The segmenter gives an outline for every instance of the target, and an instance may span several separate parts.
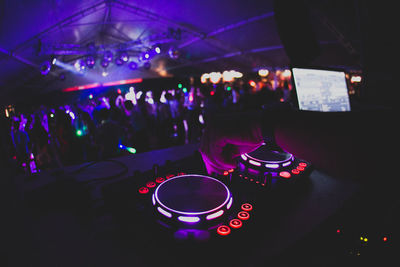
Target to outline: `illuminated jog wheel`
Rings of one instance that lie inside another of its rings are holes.
[[[221,216],[231,207],[233,199],[231,194],[227,186],[218,180],[208,176],[189,174],[174,177],[164,181],[157,187],[152,197],[153,204],[158,212],[169,219],[186,223],[195,223],[211,221]]]
[[[291,165],[294,160],[293,154],[283,151],[277,151],[268,149],[266,145],[264,144],[255,150],[249,153],[242,154],[240,160],[244,164],[250,167],[255,168],[264,168],[270,170],[276,170],[287,167],[287,166]]]

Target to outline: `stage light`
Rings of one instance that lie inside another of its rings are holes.
[[[249,83],[250,86],[255,87],[256,86],[256,82],[255,82],[252,80],[250,80]]]
[[[264,77],[268,76],[269,72],[269,70],[267,69],[259,69],[258,72],[259,76]]]
[[[88,68],[93,68],[95,64],[95,58],[92,56],[87,56],[86,59],[86,64]]]
[[[136,149],[131,147],[126,147],[126,150],[131,153],[134,154],[136,153]]]
[[[51,68],[51,65],[49,61],[47,61],[43,62],[40,66],[40,71],[42,75],[46,75],[50,72]]]
[[[101,61],[101,65],[103,68],[107,68],[109,64],[109,61],[108,61],[104,59]]]
[[[291,71],[288,69],[287,69],[283,71],[281,75],[282,75],[283,78],[287,78],[291,77]]]
[[[131,70],[136,70],[138,66],[138,64],[136,62],[132,61],[128,64],[130,65],[128,65]]]
[[[173,48],[170,48],[168,52],[168,56],[169,55],[171,59],[178,59],[179,57],[179,53],[180,55],[179,51]]]
[[[184,86],[180,83],[178,85],[179,90],[180,89]]]
[[[127,52],[122,52],[120,55],[120,59],[124,62],[128,62],[129,58],[129,56]]]
[[[79,59],[74,63],[74,67],[77,72],[81,72],[82,73],[86,68],[86,64],[84,60],[80,59]]]
[[[233,70],[231,70],[232,74],[234,78],[242,78],[243,76],[244,75],[240,72]]]
[[[225,89],[228,91],[231,91],[232,88],[229,86]]]
[[[89,99],[93,99],[93,94],[90,94],[89,97]]]
[[[219,72],[211,72],[210,75],[210,81],[215,84],[219,82],[221,79],[222,78],[222,74]]]
[[[201,82],[201,83],[205,83],[208,81],[206,80],[210,78],[210,75],[207,73],[203,73],[205,74],[202,74],[200,78]]]
[[[150,55],[147,51],[144,55],[145,60],[146,59],[149,59],[150,57]]]
[[[102,75],[103,77],[107,77],[108,76],[108,72],[104,71],[103,70]]]
[[[187,88],[186,87],[182,89],[183,93],[187,93]]]
[[[103,60],[104,59],[106,61],[111,62],[113,58],[113,53],[110,51],[108,50],[104,52]]]
[[[79,128],[76,132],[77,137],[78,136],[82,136],[83,134],[82,130],[79,130]]]
[[[224,82],[230,82],[234,80],[234,72],[232,71],[224,71],[222,74],[222,78]]]
[[[154,49],[154,51],[158,54],[162,53],[161,52],[161,50],[159,46],[156,46]]]
[[[361,82],[362,78],[362,77],[358,75],[355,75],[351,77],[350,82],[353,83],[357,83]]]
[[[52,63],[53,65],[56,64],[57,60],[56,58],[53,58]]]

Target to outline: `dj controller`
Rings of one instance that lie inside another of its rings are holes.
[[[194,251],[198,252],[203,250],[232,252],[243,244],[257,244],[279,223],[282,206],[290,206],[307,191],[309,184],[307,178],[312,169],[311,164],[287,152],[280,150],[271,150],[264,144],[253,152],[244,154],[237,159],[237,169],[226,170],[222,175],[208,175],[199,152],[195,152],[193,155],[174,162],[167,161],[163,166],[154,165],[152,169],[144,172],[137,172],[127,179],[103,186],[104,202],[120,232],[127,242],[135,243],[135,249],[143,250],[144,246],[153,251],[172,250],[176,246],[187,255]]]

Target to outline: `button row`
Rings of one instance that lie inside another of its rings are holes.
[[[180,172],[175,175],[176,174],[169,174],[164,177],[159,177],[155,178],[155,181],[148,181],[146,184],[146,186],[140,187],[138,190],[140,194],[145,194],[149,193],[150,189],[152,189],[154,188],[159,184],[170,178],[181,175],[185,175],[187,173],[181,172]]]
[[[235,218],[229,221],[229,226],[227,225],[222,225],[217,228],[217,233],[220,235],[225,236],[230,234],[231,232],[231,228],[236,229],[241,228],[243,224],[242,220],[243,221],[247,220],[250,218],[250,214],[247,212],[252,210],[253,209],[252,205],[248,203],[245,203],[241,205],[242,212],[241,210],[237,215],[238,218]]]

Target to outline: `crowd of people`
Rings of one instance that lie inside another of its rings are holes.
[[[26,173],[34,173],[41,170],[52,168],[58,168],[90,161],[96,161],[119,156],[193,142],[198,142],[201,136],[204,125],[210,115],[223,112],[242,111],[257,108],[266,103],[278,101],[287,101],[289,91],[287,86],[278,90],[262,84],[251,85],[243,82],[231,84],[205,84],[201,86],[166,90],[141,90],[131,87],[123,92],[119,89],[113,88],[100,93],[92,93],[79,101],[58,106],[45,105],[33,106],[29,112],[10,111],[1,119],[2,129],[2,154],[8,164],[13,164]]]

